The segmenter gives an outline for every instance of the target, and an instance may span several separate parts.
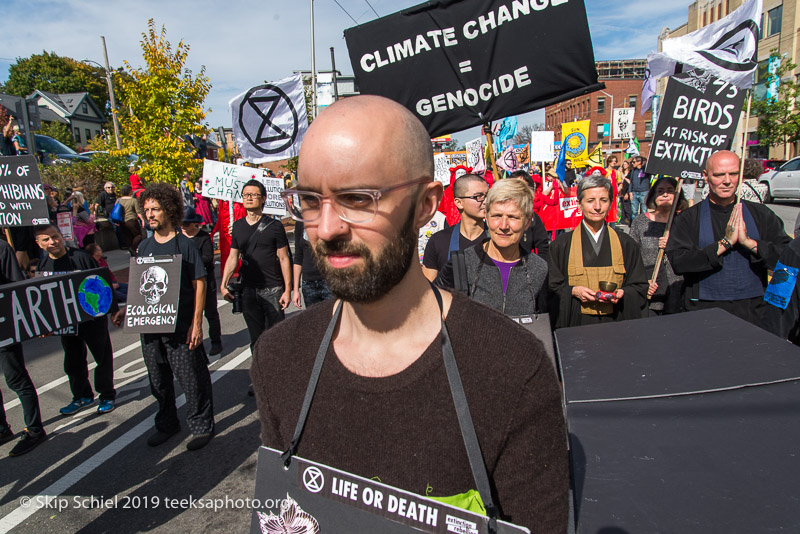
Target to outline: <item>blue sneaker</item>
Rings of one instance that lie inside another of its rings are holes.
[[[81,410],[81,409],[94,403],[94,398],[79,398],[81,399],[75,400],[68,405],[60,409],[60,413],[63,415],[71,415]]]
[[[98,405],[97,411],[99,414],[103,414],[108,413],[114,410],[115,406],[115,400],[100,400],[99,407]]]

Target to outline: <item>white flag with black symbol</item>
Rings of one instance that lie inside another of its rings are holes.
[[[302,79],[299,74],[278,81],[254,87],[231,100],[229,106],[232,114],[234,137],[244,160],[254,163],[263,163],[297,156],[308,125]]]
[[[684,36],[662,41],[662,52],[648,55],[647,75],[643,85],[642,96],[642,114],[650,107],[650,102],[655,91],[655,81],[659,78],[676,74],[675,70],[677,62],[710,72],[714,76],[743,89],[748,89],[752,87],[757,66],[757,48],[762,8],[762,0],[748,0],[733,12],[716,22]]]

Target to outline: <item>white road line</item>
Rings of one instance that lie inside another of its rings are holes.
[[[106,446],[97,453],[73,469],[39,494],[30,498],[28,506],[19,506],[10,513],[0,519],[0,534],[5,534],[20,524],[36,512],[44,507],[66,491],[72,486],[141,436],[153,427],[153,422],[149,417]],[[244,351],[228,362],[218,370],[211,374],[212,384],[247,360],[252,355],[248,346]],[[185,404],[185,394],[175,399],[178,409]]]
[[[68,377],[65,375],[36,389],[37,395],[41,396],[42,394],[68,382]],[[136,349],[142,344],[138,341],[114,352],[113,358],[116,358]],[[11,408],[18,406],[20,402],[18,398],[14,398],[3,405],[5,410],[7,411]],[[217,302],[218,308],[230,303],[223,299]],[[91,362],[88,366],[88,370],[93,370],[98,365],[94,362]]]
[[[59,386],[60,385],[68,382],[68,377],[65,375],[36,389],[38,395],[40,396],[44,393]],[[116,358],[140,347],[140,342],[138,341],[114,352],[113,358]],[[3,405],[6,411],[13,407],[20,405],[20,402],[18,398],[14,398]],[[91,362],[88,367],[89,371],[97,367],[96,362]]]

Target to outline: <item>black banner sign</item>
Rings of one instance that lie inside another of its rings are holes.
[[[432,137],[537,109],[603,88],[598,82],[587,18],[583,0],[453,0],[428,2],[347,30],[345,36],[354,73],[361,93],[385,96],[406,106],[423,122]]]
[[[289,467],[286,471],[279,451],[261,446],[259,451],[251,534],[270,534],[274,532],[377,532],[383,534],[430,533],[453,534],[488,534],[488,518],[438,501],[297,457],[293,458]],[[497,534],[530,533],[528,529],[498,521]]]
[[[48,210],[37,162],[35,156],[16,156],[0,157],[0,226],[6,227],[31,226],[50,223]]]
[[[113,301],[109,270],[106,267],[57,275],[36,277],[32,279],[0,286],[0,347],[34,338],[44,334],[69,332],[69,328],[86,321],[107,314]]]
[[[181,254],[130,258],[129,281],[123,328],[125,333],[170,333],[175,332],[181,282]]]
[[[699,70],[694,70],[670,77],[659,117],[646,168],[647,173],[694,179],[700,179],[708,157],[716,151],[730,149],[746,94],[735,86]]]

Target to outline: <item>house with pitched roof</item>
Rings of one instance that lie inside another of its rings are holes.
[[[68,125],[78,146],[87,146],[90,140],[97,136],[101,135],[103,125],[106,121],[105,115],[86,92],[59,94],[36,90],[28,99],[35,99],[39,108],[41,122],[61,122]]]

